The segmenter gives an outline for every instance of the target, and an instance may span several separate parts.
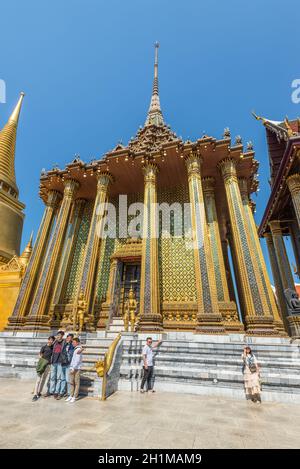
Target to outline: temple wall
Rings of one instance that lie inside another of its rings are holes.
[[[85,206],[80,227],[79,230],[75,248],[74,256],[67,285],[66,290],[64,296],[64,303],[72,303],[79,288],[80,277],[83,260],[84,250],[87,241],[93,208],[94,201],[89,201]]]
[[[175,217],[171,217],[171,237],[162,236],[162,225],[160,219],[159,257],[160,298],[162,302],[166,301],[171,302],[175,301],[180,302],[196,301],[196,292],[194,262],[192,245],[191,240],[184,231],[190,226],[190,221],[186,218],[184,223],[183,218]],[[184,203],[189,203],[188,186],[179,186],[174,188],[163,189],[158,191],[158,204],[165,202],[169,204],[178,203],[181,205],[183,214],[183,207]],[[185,236],[176,236],[173,234],[180,232],[181,229]]]
[[[8,319],[12,313],[14,308],[19,291],[22,278],[22,273],[19,271],[12,272],[4,271],[0,273],[0,331],[3,331],[7,323]]]

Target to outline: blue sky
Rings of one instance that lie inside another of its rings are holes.
[[[291,82],[300,76],[299,62],[298,15],[299,3],[294,0],[253,0],[247,3],[236,0],[219,1],[181,0],[59,0],[44,1],[36,0],[11,0],[1,5],[0,42],[1,46],[0,79],[5,80],[7,88],[7,104],[0,104],[0,126],[2,127],[16,102],[20,91],[26,92],[18,133],[16,167],[20,198],[27,206],[22,246],[26,243],[32,230],[37,231],[43,210],[43,205],[37,196],[41,168],[50,169],[56,162],[61,168],[78,153],[84,161],[99,157],[121,140],[126,143],[144,121],[151,93],[153,61],[153,44],[156,39],[160,41],[160,97],[165,119],[181,137],[195,139],[204,133],[221,138],[224,127],[229,126],[233,137],[240,133],[245,143],[252,139],[260,165],[260,193],[253,198],[257,204],[256,221],[260,221],[269,193],[269,171],[264,128],[251,117],[251,110],[275,120],[300,115],[300,105],[293,104],[291,98]]]

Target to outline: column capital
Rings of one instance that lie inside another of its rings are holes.
[[[247,178],[243,177],[238,177],[238,182],[241,194],[242,197],[246,197],[249,198],[248,195],[248,182]]]
[[[152,162],[147,162],[143,165],[142,169],[144,174],[144,178],[145,182],[150,182],[155,183],[156,181],[156,176],[159,170],[159,169],[156,163]]]
[[[273,245],[273,240],[272,233],[270,232],[265,232],[263,235],[263,236],[266,240],[267,243],[272,243]]]
[[[97,192],[104,190],[105,191],[108,189],[109,185],[113,183],[114,181],[114,179],[111,173],[107,171],[102,171],[97,174]]]
[[[187,169],[189,175],[195,174],[200,175],[201,171],[201,168],[203,160],[200,154],[195,151],[192,151],[189,153],[184,157]]]
[[[228,157],[226,157],[219,162],[217,166],[221,173],[225,182],[234,178],[237,179],[236,168],[237,162],[234,158]]]
[[[77,199],[76,198],[74,202],[77,206],[81,206],[84,205],[87,201],[86,199],[82,198],[78,198]]]
[[[269,225],[271,232],[272,235],[281,235],[282,237],[282,232],[280,222],[279,220],[273,220],[269,222]]]
[[[66,179],[64,182],[64,191],[63,198],[73,198],[76,192],[80,186],[79,182],[73,179]]]
[[[204,193],[214,195],[215,187],[215,178],[213,177],[206,177],[202,178],[202,188]]]
[[[47,199],[46,204],[47,207],[56,208],[57,208],[62,198],[62,196],[61,192],[54,190],[50,190],[47,195]]]
[[[295,174],[290,175],[286,180],[288,187],[291,193],[291,194],[298,193],[300,192],[300,175],[299,173],[295,173]]]

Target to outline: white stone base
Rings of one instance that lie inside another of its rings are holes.
[[[172,392],[182,394],[205,395],[207,396],[224,397],[236,399],[245,399],[244,389],[232,389],[225,387],[215,386],[211,385],[207,386],[195,385],[187,383],[179,383],[173,382],[169,383],[163,382],[155,382],[155,390],[159,392]],[[282,402],[293,403],[300,403],[300,395],[298,394],[272,392],[266,391],[262,391],[261,398],[262,396],[262,401]],[[118,390],[123,391],[139,392],[139,382],[136,380],[119,380],[118,385]]]
[[[150,336],[154,341],[161,340],[186,340],[197,343],[229,343],[252,344],[291,344],[291,338],[287,337],[272,337],[248,336],[245,334],[228,334],[220,335],[216,334],[212,335],[208,334],[197,334],[192,332],[176,331],[169,331],[171,332],[151,333],[128,333],[122,332],[122,335],[126,336],[128,334],[134,335],[134,338],[144,341]],[[0,332],[0,337],[11,337],[30,338],[35,337],[46,338],[54,332],[45,332],[15,331],[17,332],[9,331],[4,332]],[[88,338],[90,337],[95,338],[104,338],[108,336],[115,336],[118,331],[107,331],[102,330],[91,333],[86,333],[84,332],[80,335]],[[295,341],[293,343],[297,344],[299,342]]]

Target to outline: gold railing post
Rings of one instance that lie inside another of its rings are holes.
[[[107,375],[112,365],[116,350],[118,344],[121,338],[121,334],[120,332],[110,345],[107,351],[104,356],[103,360],[98,360],[93,368],[96,372],[98,376],[102,378],[102,387],[101,396],[100,400],[106,400]]]
[[[106,393],[107,375],[107,351],[104,356],[103,374],[102,387],[102,391],[101,400],[104,401],[106,400]]]

